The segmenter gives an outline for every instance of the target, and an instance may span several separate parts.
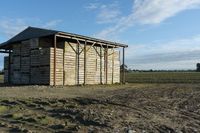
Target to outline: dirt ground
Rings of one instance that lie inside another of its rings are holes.
[[[101,86],[67,87],[60,87],[36,86],[0,87],[0,132],[56,132],[60,133],[71,132],[106,132],[149,133],[149,132],[156,133],[200,133],[200,84],[129,84],[125,85]]]

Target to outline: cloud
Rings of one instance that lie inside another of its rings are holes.
[[[39,19],[35,18],[11,18],[13,19],[9,18],[1,18],[0,21],[0,32],[1,30],[0,34],[5,37],[8,38],[12,37],[23,30],[29,26],[35,26],[45,28],[52,28],[56,26],[63,21],[61,20],[51,20],[47,22],[44,22]]]
[[[85,9],[92,10],[97,9],[99,7],[99,3],[89,3],[86,7],[85,5]]]
[[[3,34],[7,36],[7,37],[11,37],[23,29],[24,29],[28,26],[23,19],[2,19],[4,20],[0,20],[0,26],[1,34]]]
[[[101,5],[100,8],[99,14],[97,16],[97,23],[101,24],[108,23],[114,23],[118,21],[118,17],[121,15],[121,11],[119,10],[119,6],[117,2],[114,2],[114,3],[107,5]]]
[[[91,10],[95,10],[97,13],[96,22],[99,24],[103,24],[114,23],[118,22],[119,19],[118,18],[120,17],[121,13],[119,6],[119,3],[116,1],[113,2],[109,4],[93,3],[89,3],[85,8],[91,11]]]
[[[137,24],[143,25],[146,24],[158,24],[164,21],[169,18],[174,16],[179,13],[183,11],[192,9],[196,9],[200,7],[200,0],[134,0],[133,3],[132,11],[129,15],[125,16],[122,16],[117,23],[111,26],[104,29],[98,33],[97,32],[96,37],[103,38],[107,39],[108,38],[111,36],[115,35],[127,29],[128,28]]]
[[[177,52],[161,53],[151,54],[142,56],[135,58],[130,59],[135,63],[138,64],[144,64],[161,63],[171,62],[182,61],[195,60],[200,59],[200,50],[194,50],[196,51],[191,51]]]
[[[52,20],[50,21],[49,21],[42,25],[42,27],[47,28],[51,28],[56,26],[62,22],[62,20]]]
[[[173,62],[157,63],[142,64],[136,63],[138,64],[133,64],[132,66],[128,66],[134,69],[145,70],[151,70],[149,69],[158,70],[195,70],[196,68],[196,63],[200,61],[198,60],[188,60],[186,61],[179,61]]]
[[[126,56],[126,61],[129,67],[136,69],[187,69],[194,69],[197,62],[200,62],[200,35],[197,35],[190,38],[174,40],[169,42],[162,42],[146,44],[130,45],[126,52],[127,58]],[[162,45],[159,44],[162,43]]]

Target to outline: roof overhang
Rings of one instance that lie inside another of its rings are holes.
[[[115,42],[108,41],[94,38],[80,35],[68,33],[62,32],[58,32],[56,35],[56,36],[66,38],[77,40],[81,41],[85,41],[93,43],[98,43],[96,44],[104,45],[112,47],[125,47],[125,48],[129,46],[127,45]]]

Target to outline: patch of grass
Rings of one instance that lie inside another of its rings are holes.
[[[23,117],[23,114],[21,113],[14,113],[13,115],[12,113],[12,118],[15,119],[19,119]]]
[[[49,125],[53,123],[54,122],[54,118],[47,116],[42,116],[44,117],[40,117],[38,120],[38,123],[45,125]]]
[[[0,105],[0,114],[2,114],[8,110],[8,107],[6,106]]]

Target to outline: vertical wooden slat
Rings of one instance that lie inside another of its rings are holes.
[[[57,48],[56,43],[56,35],[54,35],[54,86],[56,86],[56,46]]]
[[[86,85],[86,49],[87,41],[86,39],[84,46],[84,85]]]

